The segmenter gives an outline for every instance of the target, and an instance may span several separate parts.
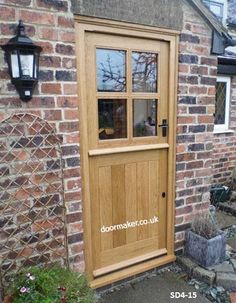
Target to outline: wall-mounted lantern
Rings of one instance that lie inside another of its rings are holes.
[[[20,19],[17,29],[17,35],[8,41],[5,45],[1,46],[5,53],[6,59],[8,66],[12,84],[14,84],[19,94],[22,101],[29,101],[32,97],[33,92],[36,85],[38,81],[39,65],[39,56],[42,49],[41,47],[34,44],[30,38],[26,36],[25,32],[25,28],[22,21]]]

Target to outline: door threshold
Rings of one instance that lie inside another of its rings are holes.
[[[166,254],[168,250],[164,249],[160,249],[160,250],[149,253],[142,256],[135,257],[121,262],[119,262],[114,265],[107,266],[94,271],[93,270],[93,274],[95,278],[99,276],[113,272],[120,269],[125,268],[138,263],[143,262],[146,260],[155,258]]]
[[[103,276],[95,279],[89,283],[91,288],[96,289],[112,283],[135,275],[152,269],[175,261],[176,259],[175,255],[167,255],[162,257],[161,257],[149,260],[150,261],[143,262],[123,269]]]

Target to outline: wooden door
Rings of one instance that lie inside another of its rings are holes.
[[[101,280],[96,286],[100,286],[136,272],[129,269],[139,266],[138,272],[150,268],[144,265],[151,262],[153,266],[173,260],[173,243],[167,243],[173,240],[173,221],[169,220],[171,212],[168,208],[170,189],[169,178],[171,160],[169,155],[171,138],[170,131],[174,109],[170,107],[170,43],[159,40],[89,32],[85,36],[85,63],[86,71],[85,80],[86,100],[83,104],[87,117],[86,122],[82,116],[85,127],[86,153],[87,169],[84,173],[84,182],[89,182],[84,187],[85,196],[89,196],[89,218],[85,217],[87,231],[90,230],[89,245],[90,249],[89,256],[89,280]],[[159,259],[158,263],[152,262]],[[123,274],[119,276],[121,270]]]

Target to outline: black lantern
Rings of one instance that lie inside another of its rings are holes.
[[[38,81],[39,65],[39,56],[42,49],[41,47],[34,44],[30,38],[26,36],[25,32],[25,28],[22,21],[20,19],[17,29],[17,35],[8,41],[8,43],[0,47],[5,51],[6,60],[8,64],[12,84],[14,84],[20,96],[21,100],[25,101],[29,101],[32,97],[33,92],[36,85]]]

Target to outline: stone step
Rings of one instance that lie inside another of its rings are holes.
[[[217,286],[221,286],[223,287],[227,290],[232,291],[236,291],[236,273],[231,273],[227,272],[227,273],[222,272],[218,272],[216,275],[216,282]]]

